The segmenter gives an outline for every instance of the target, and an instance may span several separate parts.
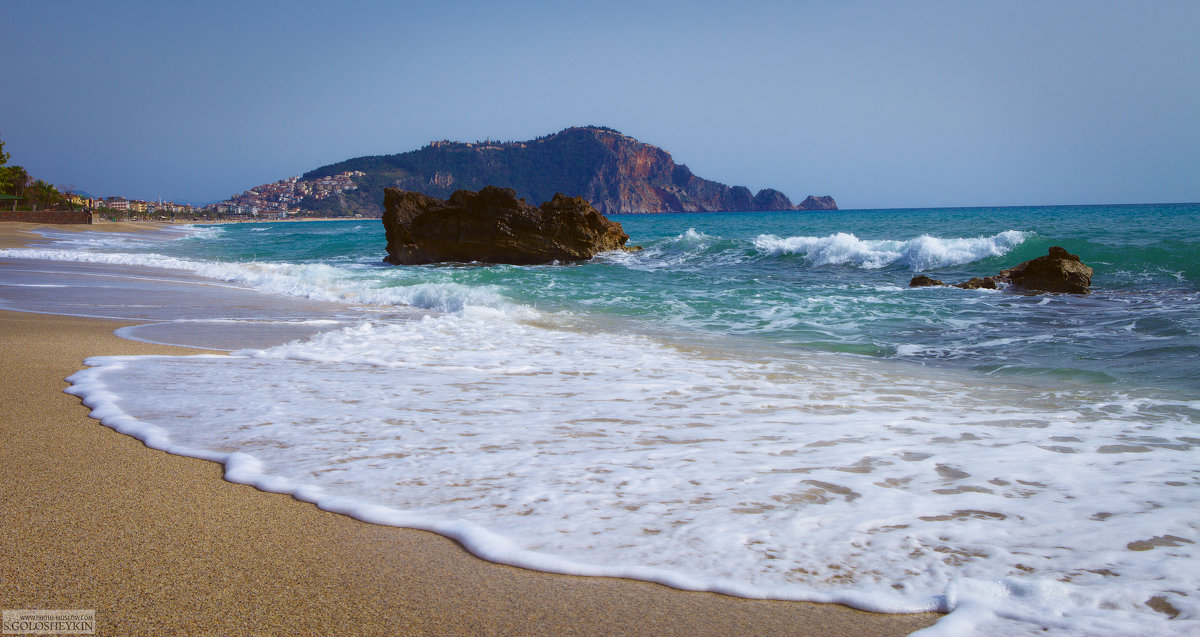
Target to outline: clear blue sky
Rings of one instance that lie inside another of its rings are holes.
[[[406,152],[432,140],[529,139],[573,125],[603,124],[665,149],[701,176],[733,185],[779,188],[796,201],[808,194],[831,194],[843,208],[1200,201],[1200,1],[814,2],[605,1],[485,2],[81,2],[8,0],[2,8],[0,134],[13,158],[37,177],[101,194],[202,203],[352,156]]]

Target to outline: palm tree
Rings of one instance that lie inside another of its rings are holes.
[[[50,207],[61,199],[61,195],[53,185],[43,180],[38,179],[34,182],[31,187],[33,198],[38,204],[40,208],[45,209]]]

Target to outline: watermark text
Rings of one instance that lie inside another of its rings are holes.
[[[2,610],[2,634],[45,635],[82,634],[96,634],[95,610]]]

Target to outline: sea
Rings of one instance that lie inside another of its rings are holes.
[[[166,451],[224,463],[226,479],[281,493],[372,523],[425,529],[450,537],[482,559],[548,572],[632,578],[743,597],[835,602],[870,611],[948,613],[921,635],[1200,635],[1200,204],[617,215],[638,252],[604,253],[587,262],[528,266],[461,264],[394,266],[383,264],[385,237],[379,220],[181,226],[149,233],[43,231],[44,241],[25,249],[0,250],[0,308],[137,321],[118,333],[128,339],[210,348],[211,355],[91,357],[70,387],[104,424]],[[954,284],[1045,254],[1060,245],[1095,269],[1091,295],[908,287],[918,272]]]

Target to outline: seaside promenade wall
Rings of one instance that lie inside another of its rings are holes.
[[[52,224],[93,224],[92,213],[84,211],[54,211],[50,210],[38,211],[6,211],[0,210],[0,222],[7,221]]]

